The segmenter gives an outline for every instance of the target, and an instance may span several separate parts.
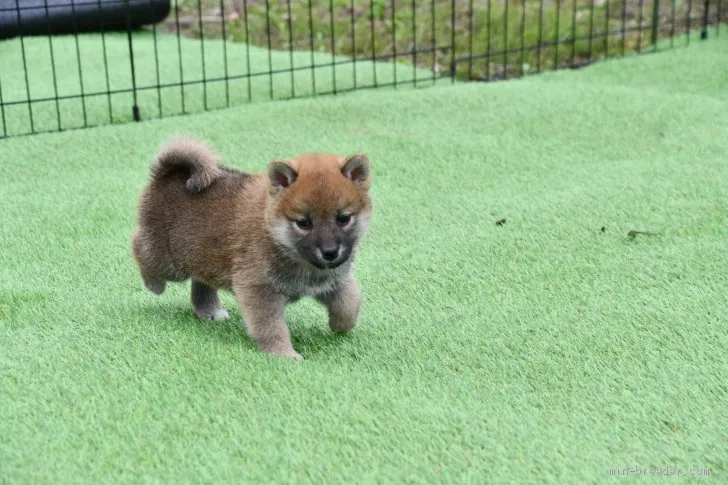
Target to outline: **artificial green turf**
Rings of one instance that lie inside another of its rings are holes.
[[[0,203],[0,483],[609,483],[609,467],[708,467],[713,483],[728,482],[728,206],[728,50],[722,37],[670,52],[599,64],[580,72],[560,72],[507,83],[450,86],[403,92],[362,92],[336,98],[265,103],[187,117],[0,141],[3,196]],[[305,300],[288,310],[295,346],[306,358],[300,365],[259,354],[241,329],[240,312],[228,294],[223,299],[233,318],[227,323],[204,323],[191,315],[187,285],[173,285],[160,297],[145,291],[128,251],[137,196],[148,176],[148,165],[160,142],[175,131],[207,137],[232,167],[261,171],[270,159],[310,151],[367,152],[374,163],[374,218],[355,270],[366,297],[359,326],[347,337],[329,334],[323,309]],[[630,240],[626,234],[633,229],[659,233]]]
[[[324,94],[371,86],[390,85],[396,80],[400,88],[436,84],[444,80],[423,69],[415,69],[402,63],[358,61],[354,62],[348,57],[319,52],[277,52],[237,43],[214,40],[200,42],[159,31],[156,35],[150,32],[134,32],[132,43],[137,101],[143,119],[238,105],[250,102]],[[104,124],[131,120],[134,101],[129,46],[126,34],[110,33],[103,36],[94,34],[71,36],[17,38],[0,43],[0,99],[10,104],[0,118],[0,134],[14,135]]]

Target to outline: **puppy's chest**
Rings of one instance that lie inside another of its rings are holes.
[[[269,267],[267,274],[268,283],[281,293],[293,300],[308,296],[316,297],[333,291],[340,285],[346,274],[344,268],[338,268],[334,270],[323,271],[312,268],[308,268],[295,264],[277,264]]]

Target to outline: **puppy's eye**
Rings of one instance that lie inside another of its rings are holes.
[[[337,223],[341,226],[346,226],[351,220],[351,215],[346,214],[342,214],[342,215],[337,216]]]
[[[295,221],[296,226],[300,229],[303,230],[307,230],[311,229],[312,225],[311,221],[307,219],[300,219]]]

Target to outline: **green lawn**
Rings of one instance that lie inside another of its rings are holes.
[[[335,98],[261,103],[196,115],[0,141],[3,196],[0,211],[0,483],[612,483],[609,467],[697,467],[711,471],[710,483],[728,482],[728,89],[728,51],[724,35],[686,48],[504,83],[445,86],[422,90],[361,92]],[[137,195],[148,178],[148,165],[161,141],[177,131],[208,138],[232,167],[261,171],[270,159],[307,151],[366,152],[373,162],[375,214],[356,269],[365,297],[360,325],[347,337],[329,334],[323,309],[306,300],[290,308],[288,316],[301,365],[259,353],[241,329],[240,313],[231,296],[222,298],[233,318],[224,324],[197,321],[191,312],[187,285],[173,285],[160,298],[145,290],[128,251]],[[651,231],[658,235],[627,238],[630,230]]]

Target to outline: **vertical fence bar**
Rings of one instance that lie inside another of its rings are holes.
[[[183,70],[183,62],[181,42],[181,29],[179,21],[179,7],[175,6],[175,19],[176,29],[177,43],[179,64],[180,84],[181,105],[183,114],[186,114],[185,91],[185,86]]]
[[[289,35],[289,60],[291,71],[290,70],[291,93],[291,97],[295,99],[295,84],[294,67],[293,44],[293,32],[292,21],[291,4],[291,0],[286,0],[287,14],[287,24]]]
[[[691,26],[692,16],[692,7],[693,3],[692,0],[688,0],[688,10],[686,16],[686,45],[689,45],[691,38],[691,30],[692,24]]]
[[[451,82],[454,83],[456,75],[456,51],[456,35],[455,31],[456,17],[456,4],[455,0],[451,0],[451,38],[450,49],[451,61],[450,66],[451,78]]]
[[[391,0],[392,24],[392,35],[393,55],[392,59],[393,63],[393,84],[396,89],[397,86],[397,61],[398,59],[397,55],[396,32],[396,15],[395,0]]]
[[[411,6],[412,14],[412,25],[413,47],[413,84],[416,88],[417,80],[417,48],[416,9],[416,0],[412,0],[412,8]]]
[[[24,39],[24,34],[22,28],[22,21],[20,12],[21,10],[20,1],[16,1],[16,12],[18,25],[20,36],[20,43],[24,74],[28,109],[31,133],[35,133],[33,113],[32,110],[32,98],[30,90],[28,67],[27,63]]]
[[[78,36],[78,29],[75,9],[73,1],[71,3],[72,17],[73,21],[72,21],[77,58],[78,72],[80,84],[80,93],[84,123],[84,127],[88,127],[88,122],[85,98],[83,77],[83,73],[79,41]],[[125,0],[127,4],[128,7],[128,0]],[[128,15],[128,8],[127,13]]]
[[[520,30],[521,43],[519,65],[518,67],[519,71],[519,77],[522,77],[524,73],[525,53],[525,32],[526,10],[526,0],[521,0]]]
[[[593,56],[593,46],[594,24],[594,20],[595,0],[591,0],[590,3],[589,31],[588,46],[588,58],[590,62]]]
[[[207,83],[206,76],[206,60],[204,42],[204,27],[202,9],[201,0],[197,0],[198,14],[198,22],[200,34],[200,48],[201,52],[202,72],[203,101],[203,105],[206,112],[208,109]]]
[[[267,35],[268,61],[268,65],[269,69],[268,73],[269,83],[269,94],[271,99],[275,98],[274,97],[273,92],[273,78],[272,55],[272,46],[270,20],[270,7],[269,0],[265,0],[266,33]]]
[[[101,0],[97,0],[97,4],[100,22],[102,49],[104,65],[105,79],[107,94],[107,105],[109,113],[109,122],[113,124],[113,112],[111,92],[109,71],[108,66],[108,58],[106,44],[105,27],[102,14]],[[55,75],[55,67],[54,70]]]
[[[543,34],[543,20],[544,4],[544,0],[540,0],[539,5],[539,24],[538,35],[537,58],[537,71],[539,74],[542,70],[542,56]]]
[[[369,0],[370,20],[370,32],[371,36],[370,38],[371,50],[372,54],[371,56],[373,76],[373,80],[375,88],[378,87],[377,77],[376,54],[376,41],[375,30],[374,9],[374,5],[373,0]]]
[[[621,56],[624,57],[626,53],[626,32],[627,10],[627,0],[623,0],[622,3],[621,31]]]
[[[604,43],[603,47],[604,51],[604,56],[609,58],[609,40],[611,35],[610,32],[610,26],[611,4],[611,0],[606,0],[605,5],[605,10],[604,33]]]
[[[491,75],[490,63],[492,55],[491,52],[493,41],[493,16],[492,1],[488,0],[488,11],[487,15],[488,19],[488,46],[486,49],[486,55],[488,59],[488,62],[486,66],[488,70],[486,73],[485,78],[486,81],[490,81]],[[496,70],[498,67],[496,65]]]
[[[639,10],[638,29],[639,35],[638,39],[637,52],[640,53],[642,52],[643,34],[643,30],[644,8],[644,0],[639,0]]]
[[[133,119],[138,122],[141,118],[137,97],[136,80],[135,63],[133,49],[131,22],[131,15],[129,3],[129,0],[124,0],[126,13],[127,35],[131,74],[132,84],[133,104],[132,109]]]
[[[159,66],[158,44],[157,35],[157,28],[155,23],[152,26],[154,53],[155,64],[156,84],[159,117],[162,118],[163,116],[163,109],[161,91],[160,71]],[[155,12],[152,0],[149,0],[150,14],[151,12],[153,17]]]
[[[312,88],[313,94],[315,97],[317,93],[316,86],[316,73],[314,52],[315,48],[314,44],[313,33],[314,29],[313,24],[313,0],[309,0],[308,5],[309,36],[310,50],[311,69],[312,83]]]
[[[491,57],[492,35],[492,4],[491,0],[487,0],[487,11],[486,15],[487,21],[487,29],[486,40],[487,44],[486,49],[486,63],[485,67],[486,71],[486,81],[490,81],[491,75]]]
[[[572,66],[575,62],[576,52],[576,40],[577,34],[576,30],[577,12],[577,0],[573,0],[572,14],[571,47],[571,56],[570,63]]]
[[[503,48],[502,71],[503,79],[507,79],[507,66],[509,46],[508,43],[509,12],[509,8],[510,0],[505,0],[504,19],[504,44]]]
[[[54,92],[55,103],[57,123],[57,128],[60,132],[62,124],[60,111],[57,79],[55,63],[55,58],[52,37],[52,29],[49,20],[50,17],[49,12],[48,0],[44,0],[44,5],[45,17],[47,24],[48,39],[51,68]]]
[[[225,9],[225,0],[220,0],[220,7],[222,23],[222,43],[224,66],[225,88],[226,107],[230,107],[229,84],[229,71],[228,66],[227,43],[226,21],[227,19]]]
[[[468,80],[472,80],[473,76],[473,45],[474,27],[473,0],[469,0],[468,7],[468,70]]]
[[[651,29],[651,38],[650,40],[654,51],[657,51],[657,46],[659,30],[660,18],[660,0],[653,0],[652,24]]]
[[[559,53],[559,49],[561,41],[560,38],[560,26],[561,0],[556,0],[556,12],[555,29],[553,42],[554,44],[554,58],[552,68],[554,70],[558,69],[559,59],[558,57]]]
[[[670,42],[670,48],[674,47],[674,39],[676,31],[676,4],[677,0],[671,0],[671,19]]]
[[[252,102],[252,77],[250,59],[250,45],[249,28],[248,9],[247,0],[243,0],[244,18],[244,27],[246,43],[246,57],[247,79],[247,88],[248,102]]]
[[[705,0],[704,4],[703,23],[701,34],[701,39],[706,40],[708,37],[709,14],[710,12],[710,0]]]
[[[437,47],[436,19],[435,0],[432,0],[431,5],[431,23],[432,45],[432,54],[433,58],[432,69],[432,79],[434,85],[436,83],[437,71],[437,56],[438,52]]]
[[[337,93],[336,66],[336,46],[335,35],[334,28],[335,30],[334,17],[334,7],[333,0],[329,0],[329,14],[330,24],[331,42],[332,60],[331,64],[332,72],[332,80],[333,94],[336,95]]]
[[[357,61],[356,40],[355,9],[355,5],[354,0],[351,0],[350,2],[351,30],[351,46],[352,50],[353,70],[353,85],[355,90],[357,87],[357,70],[356,65]]]

